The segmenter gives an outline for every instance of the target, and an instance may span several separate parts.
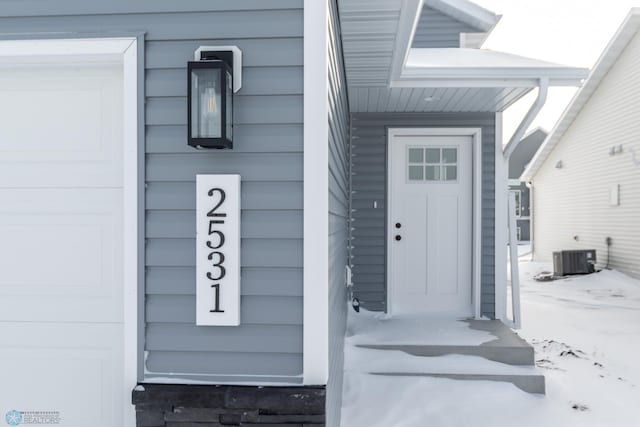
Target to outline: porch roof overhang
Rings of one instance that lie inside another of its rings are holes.
[[[339,0],[341,30],[350,109],[355,112],[502,112],[544,81],[547,86],[579,86],[588,73],[586,69],[571,67],[500,52],[460,47],[450,48],[410,48],[423,5],[436,9],[456,19],[488,32],[500,20],[498,16],[466,0]]]
[[[549,86],[579,86],[588,73],[587,69],[571,67],[502,52],[481,49],[459,48],[441,48],[421,49],[411,48],[408,53],[405,65],[398,76],[392,76],[389,87],[461,87],[514,88],[531,89],[539,86],[541,80],[547,79]]]

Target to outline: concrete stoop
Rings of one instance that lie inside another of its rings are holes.
[[[495,363],[489,366],[485,363],[474,364],[471,358],[458,366],[443,368],[434,363],[434,368],[421,372],[370,372],[374,375],[411,376],[418,376],[448,378],[456,380],[491,381],[509,382],[526,392],[545,394],[545,378],[535,367],[535,360],[534,349],[526,342],[500,321],[474,320],[465,320],[471,329],[488,332],[496,338],[475,346],[464,343],[404,344],[373,344],[359,343],[357,347],[369,349],[401,351],[414,356],[432,358],[451,355],[476,356]]]
[[[372,372],[371,375],[396,376],[416,376],[442,378],[446,378],[455,380],[476,381],[490,381],[507,382],[512,384],[522,390],[528,393],[541,394],[545,394],[545,377],[541,374],[488,374],[466,373],[409,373],[387,372]]]

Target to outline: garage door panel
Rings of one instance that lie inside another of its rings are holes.
[[[2,304],[0,317],[0,415],[10,410],[60,412],[63,427],[122,427],[128,393],[124,386],[123,243],[123,64],[83,63],[49,59],[51,64],[0,66],[0,300]]]
[[[13,189],[0,191],[0,295],[7,304],[4,310],[0,311],[0,320],[104,321],[117,322],[122,320],[122,190],[34,189],[29,191]]]
[[[37,72],[20,68],[0,68],[0,163],[0,186],[5,187],[58,187],[62,186],[81,187],[122,187],[122,90],[121,71],[116,65],[105,68],[78,65],[65,67],[49,67]]]
[[[0,413],[4,414],[13,409],[21,411],[58,411],[63,421],[58,425],[66,427],[110,427],[120,424],[115,421],[121,419],[122,413],[121,403],[125,397],[119,379],[124,374],[121,361],[122,347],[112,345],[122,342],[122,328],[118,325],[92,325],[1,323],[0,332],[4,339],[0,345],[0,375],[3,385],[0,389]]]

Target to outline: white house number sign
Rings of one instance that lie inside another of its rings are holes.
[[[196,324],[211,326],[236,326],[240,324],[240,175],[196,175],[196,245]]]

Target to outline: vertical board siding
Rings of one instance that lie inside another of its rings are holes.
[[[478,127],[482,129],[482,199],[481,310],[483,315],[493,318],[495,314],[495,252],[494,248],[495,200],[495,115],[491,113],[422,113],[357,113],[352,115],[353,189],[353,255],[355,295],[366,309],[386,312],[386,252],[387,128],[392,127]]]
[[[596,249],[599,268],[607,264],[606,236],[612,238],[609,259],[609,267],[640,278],[640,142],[638,138],[640,131],[640,36],[636,34],[603,79],[533,178],[533,242],[535,260],[552,261],[552,251],[578,249]],[[610,191],[614,185],[619,185],[619,206],[610,206]],[[614,146],[622,146],[622,152],[610,156],[609,151]],[[562,168],[555,167],[562,160]]]
[[[479,32],[479,30],[472,27],[434,9],[424,6],[419,19],[413,41],[412,48],[456,48],[460,47],[460,34]]]
[[[328,44],[329,118],[329,270],[329,377],[327,389],[327,426],[339,426],[342,397],[344,351],[344,334],[346,325],[347,301],[345,281],[345,270],[348,260],[348,248],[349,194],[350,190],[349,175],[349,109],[343,59],[337,4],[336,0],[329,0]]]
[[[3,2],[0,6],[0,31],[12,38],[70,34],[69,37],[98,36],[110,37],[135,33],[144,34],[146,191],[145,380],[170,377],[174,380],[302,382],[302,201],[303,0],[170,1],[166,0],[87,2],[75,0],[60,0],[54,4],[45,2]],[[238,327],[196,327],[195,322],[195,175],[199,173],[236,173],[242,175],[242,324]],[[193,60],[194,50],[203,45],[238,45],[243,51],[243,87],[235,96],[235,142],[233,151],[199,151],[186,146],[187,61]]]

